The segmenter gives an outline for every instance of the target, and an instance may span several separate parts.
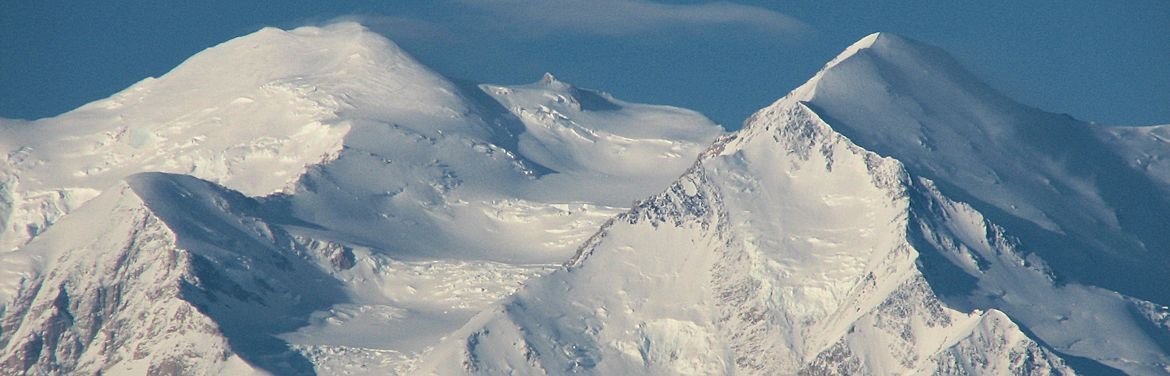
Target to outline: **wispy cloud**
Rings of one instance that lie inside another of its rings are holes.
[[[767,32],[792,34],[801,32],[808,28],[805,24],[796,19],[778,12],[759,7],[726,2],[690,4],[669,4],[642,0],[457,0],[461,5],[482,11],[495,20],[497,26],[504,26],[518,31],[538,33],[572,33],[611,36],[618,36],[651,31],[701,27],[744,26]]]
[[[692,48],[708,50],[713,42],[723,46],[729,38],[735,43],[786,43],[803,39],[817,32],[799,20],[769,9],[730,2],[716,2],[677,4],[651,0],[437,0],[423,5],[401,8],[394,12],[348,15],[330,21],[357,21],[386,36],[418,57],[455,76],[470,77],[482,73],[477,60],[510,61],[510,66],[494,65],[498,73],[550,69],[566,56],[578,56],[583,53],[606,54],[613,57],[636,55],[637,48],[672,47],[655,52],[659,58],[695,52]],[[656,61],[658,65],[666,62],[648,57],[640,62]],[[604,38],[622,42],[615,44],[604,43]]]
[[[350,21],[362,24],[374,30],[388,34],[393,37],[410,40],[427,40],[433,42],[449,42],[460,37],[452,31],[451,25],[426,19],[397,16],[358,14],[353,14],[330,19],[327,23]]]

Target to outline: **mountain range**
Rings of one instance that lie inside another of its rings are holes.
[[[810,80],[752,116],[730,134],[695,110],[622,101],[604,92],[576,87],[549,74],[529,85],[502,86],[448,79],[419,63],[387,39],[353,22],[287,30],[267,28],[202,51],[166,74],[54,118],[0,121],[0,375],[406,374],[743,374],[780,375],[927,374],[931,375],[1170,374],[1170,192],[1170,126],[1108,127],[1022,105],[990,88],[939,49],[901,36],[877,32],[846,48]]]

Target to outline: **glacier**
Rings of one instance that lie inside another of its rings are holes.
[[[1022,105],[986,86],[938,48],[888,33],[873,34],[848,47],[804,85],[748,118],[741,129],[730,134],[696,111],[635,103],[560,81],[550,73],[528,85],[481,84],[442,77],[361,24],[343,23],[286,30],[267,28],[207,49],[166,74],[54,118],[0,122],[0,374],[704,374],[1020,374],[1170,374],[1170,221],[1170,166],[1165,165],[1168,126],[1106,127]]]
[[[702,374],[1099,374],[1167,374],[1167,310],[1164,299],[1166,246],[1159,242],[1165,192],[1154,177],[1129,168],[1116,146],[1119,132],[1018,105],[977,81],[943,52],[902,37],[879,32],[849,47],[806,84],[751,117],[741,130],[718,141],[673,185],[611,221],[562,269],[527,284],[519,292],[481,314],[431,354],[425,369],[438,373],[523,374],[597,373]]]

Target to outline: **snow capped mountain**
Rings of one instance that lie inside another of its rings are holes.
[[[1170,266],[1170,219],[1162,214],[1170,211],[1170,201],[1165,190],[1140,171],[1132,170],[1114,148],[1102,144],[1097,127],[1060,115],[1046,113],[1011,102],[965,73],[944,52],[894,36],[871,36],[853,48],[865,47],[823,70],[819,78],[795,91],[793,99],[806,102],[839,131],[868,150],[900,160],[916,175],[934,180],[948,196],[973,205],[992,221],[1030,243],[1028,252],[1035,252],[1049,263],[1057,278],[1090,283],[1164,304],[1170,303],[1170,292],[1151,281],[1170,282],[1165,272]]]
[[[696,112],[671,107],[634,104],[553,80],[517,87],[478,85],[448,80],[416,62],[387,40],[353,23],[291,30],[266,29],[203,51],[159,79],[147,79],[116,95],[52,119],[0,122],[6,162],[0,167],[4,253],[0,253],[0,338],[9,370],[34,373],[179,371],[183,373],[219,373],[242,367],[281,374],[356,370],[379,373],[407,370],[413,357],[531,276],[543,273],[571,256],[575,247],[622,207],[659,189],[684,171],[722,129]],[[108,339],[152,338],[189,325],[201,329],[173,335],[196,344],[194,348],[167,348]],[[128,317],[147,317],[174,311],[173,321],[106,325]],[[593,160],[600,157],[638,159],[620,168]],[[150,170],[191,175],[140,175]],[[116,295],[142,288],[145,295]]]
[[[850,47],[801,88],[750,118],[743,129],[715,143],[691,170],[671,186],[605,225],[565,268],[530,282],[513,296],[478,316],[433,352],[425,367],[438,373],[533,374],[581,372],[608,374],[632,370],[652,374],[1029,374],[1109,373],[1166,374],[1170,360],[1164,291],[1167,249],[1154,229],[1169,230],[1156,215],[1169,195],[1151,179],[1122,163],[1124,155],[1099,134],[1123,135],[1126,131],[1100,132],[1090,125],[1018,105],[979,83],[941,51],[897,36],[876,33]],[[1135,141],[1128,153],[1148,147]]]
[[[337,298],[338,284],[300,254],[289,234],[257,218],[258,203],[240,194],[185,175],[146,173],[132,175],[68,216],[19,251],[43,259],[43,274],[23,285],[17,300],[7,307],[3,323],[4,368],[14,373],[212,374],[254,372],[253,364],[284,366],[270,369],[284,374],[299,364],[286,359],[270,336],[303,326],[290,314],[321,309]],[[245,360],[236,353],[249,354]]]
[[[203,51],[167,74],[55,118],[0,122],[0,374],[810,374],[1170,374],[1170,276],[1170,166],[1165,165],[1167,127],[1106,128],[1019,105],[978,81],[940,50],[896,35],[874,34],[849,47],[808,82],[747,120],[743,129],[729,135],[696,111],[632,103],[545,76],[533,85],[501,86],[450,80],[425,67],[385,39],[353,22],[285,31],[268,28]]]
[[[454,83],[425,68],[388,41],[358,25],[342,23],[323,28],[303,28],[288,32],[269,28],[204,51],[161,78],[145,80],[118,94],[61,116],[30,123],[3,123],[7,162],[4,169],[6,198],[4,243],[14,248],[122,177],[141,171],[185,172],[255,196],[294,191],[328,179],[320,174],[362,174],[396,181],[347,181],[342,184],[373,186],[356,195],[384,195],[383,200],[432,201],[438,208],[461,198],[439,197],[456,186],[470,198],[497,201],[503,196],[520,202],[495,202],[491,207],[459,209],[479,217],[525,205],[525,201],[626,205],[636,197],[647,195],[678,175],[720,130],[696,112],[661,106],[633,105],[563,83],[517,88],[522,94],[500,103],[473,85]],[[603,154],[649,161],[620,172],[573,163]],[[600,180],[622,185],[621,189],[602,190],[582,189],[580,182]],[[580,141],[576,132],[600,134],[605,139]],[[328,164],[321,172],[313,171],[302,181],[306,168]],[[509,88],[494,87],[489,90],[496,96]],[[558,134],[550,125],[572,129]],[[529,154],[555,169],[531,161]],[[409,218],[402,221],[430,221],[434,219]],[[337,187],[353,192],[361,187]]]

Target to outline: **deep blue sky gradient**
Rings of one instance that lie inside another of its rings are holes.
[[[29,119],[52,116],[110,95],[148,76],[159,76],[200,50],[266,26],[289,28],[353,15],[392,39],[424,63],[450,77],[505,84],[534,82],[547,70],[578,86],[601,89],[625,100],[674,105],[698,110],[734,130],[747,115],[780,97],[812,76],[822,65],[855,40],[875,31],[893,32],[943,47],[989,84],[1023,103],[1107,125],[1170,124],[1170,0],[1100,1],[985,1],[981,2],[913,1],[875,2],[833,1],[737,2],[770,10],[798,20],[805,26],[794,30],[731,21],[723,23],[649,22],[621,31],[534,22],[512,13],[451,1],[307,1],[253,2],[230,0],[184,1],[42,1],[0,0],[0,117]],[[604,16],[605,8],[590,16],[567,14],[557,18],[568,19]]]

